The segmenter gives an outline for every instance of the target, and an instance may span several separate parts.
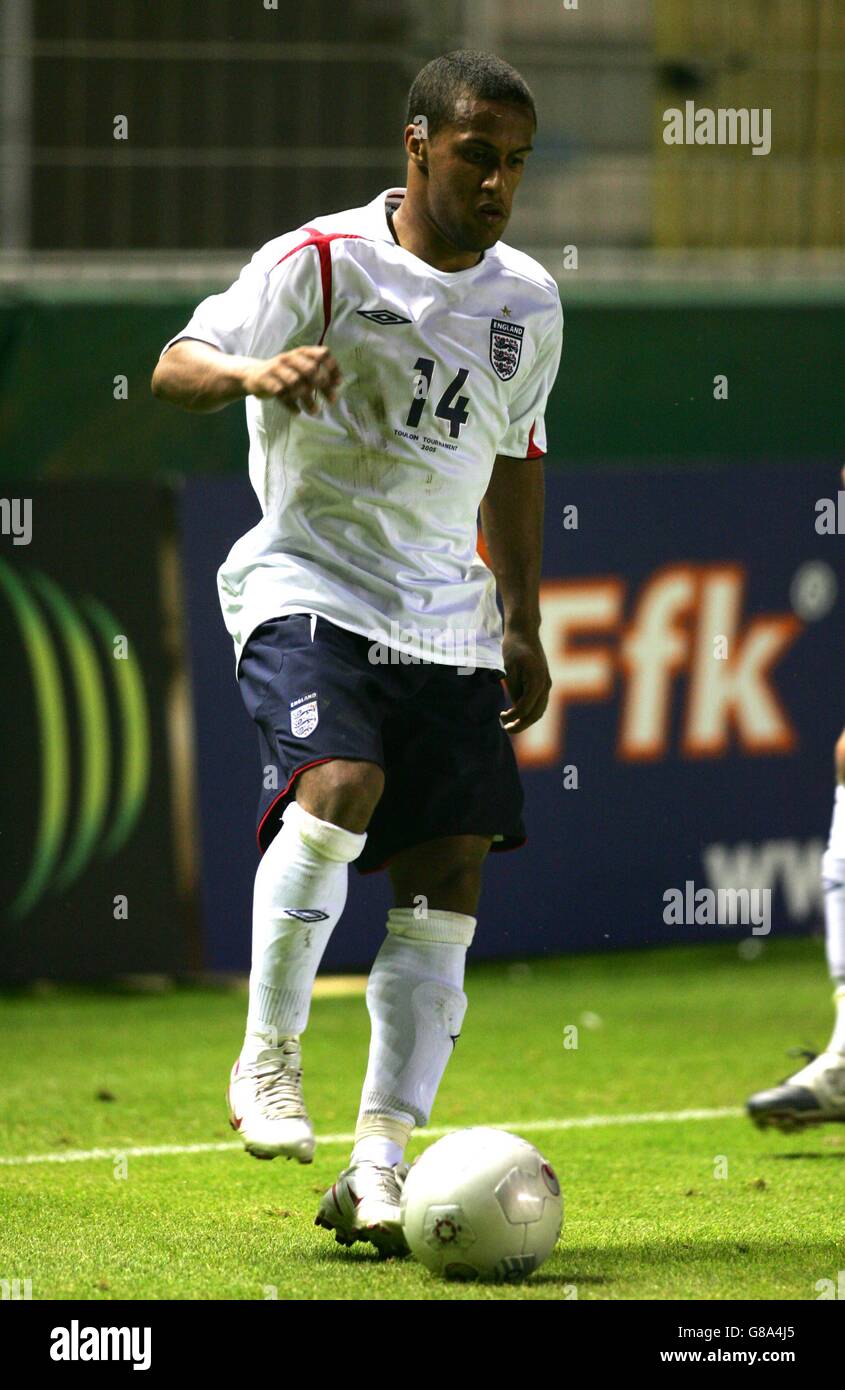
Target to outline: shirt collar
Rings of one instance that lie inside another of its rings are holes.
[[[395,209],[401,204],[406,192],[405,187],[394,186],[383,190],[366,206],[366,217],[367,235],[371,235],[374,239],[388,241],[393,247],[397,244],[387,220],[385,205],[386,201]],[[461,271],[447,272],[428,267],[431,274],[447,282],[456,284],[484,268],[489,269],[493,254],[488,249],[477,264]]]
[[[383,240],[395,244],[387,218],[385,205],[387,201],[394,211],[400,204],[407,190],[403,187],[390,187],[381,191],[369,204],[367,222],[374,238]]]

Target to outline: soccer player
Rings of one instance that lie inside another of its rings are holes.
[[[845,732],[844,728],[836,744],[834,757],[837,782],[829,839],[822,861],[822,882],[825,898],[825,935],[828,970],[834,986],[835,1021],[832,1035],[825,1049],[817,1055],[806,1053],[807,1064],[775,1087],[755,1093],[747,1102],[748,1115],[761,1129],[770,1126],[789,1132],[822,1122],[845,1122]]]
[[[231,1120],[252,1155],[312,1161],[315,1135],[303,1100],[300,1042],[321,957],[346,903],[350,862],[362,873],[388,868],[395,901],[366,986],[372,1040],[350,1161],[321,1202],[316,1220],[345,1244],[369,1240],[385,1255],[406,1250],[399,1219],[404,1150],[414,1126],[425,1125],[465,1015],[464,959],[474,936],[483,862],[488,851],[517,848],[525,840],[522,787],[510,738],[542,717],[551,683],[538,629],[546,404],[561,355],[562,311],[555,281],[535,260],[501,242],[537,125],[532,93],[514,68],[494,56],[460,49],[429,62],[411,86],[406,129],[407,187],[384,190],[363,206],[317,218],[263,245],[227,292],[207,298],[161,355],[153,377],[153,393],[193,411],[211,411],[246,398],[250,477],[262,507],[262,521],[236,542],[217,577],[222,610],[235,647],[239,688],[258,729],[265,778],[260,801],[249,1002],[245,1039],[228,1087]],[[492,572],[477,550],[479,509]]]

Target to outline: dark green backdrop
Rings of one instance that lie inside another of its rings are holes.
[[[686,457],[730,463],[768,456],[829,456],[843,448],[843,362],[845,358],[845,289],[842,285],[726,286],[631,285],[579,286],[574,278],[560,282],[565,317],[563,361],[548,415],[550,460],[675,462]],[[143,477],[177,471],[223,472],[245,468],[246,431],[241,408],[195,418],[150,397],[149,378],[161,346],[186,323],[196,302],[221,284],[174,288],[108,285],[0,292],[0,467],[5,475]],[[728,400],[713,400],[714,375],[728,375]],[[114,377],[128,377],[128,400],[114,400]]]

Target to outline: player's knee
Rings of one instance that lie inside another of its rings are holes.
[[[491,841],[480,837],[468,837],[441,847],[429,846],[413,855],[402,856],[390,869],[398,906],[414,906],[423,898],[431,911],[453,911],[473,915],[476,911],[481,888],[482,869]]]
[[[342,759],[332,760],[309,769],[298,778],[296,800],[312,815],[356,833],[362,833],[366,828],[384,789],[384,773],[376,763]]]
[[[365,836],[347,829],[339,824],[315,816],[298,801],[293,801],[288,804],[283,817],[285,827],[289,826],[304,844],[324,858],[339,863],[348,864],[358,857],[362,851]]]
[[[464,888],[480,884],[482,861],[472,856],[454,860],[442,865],[436,879],[435,894],[438,890],[447,889]]]
[[[472,915],[476,910],[481,887],[481,864],[477,862],[453,862],[441,867],[436,875],[421,879],[417,888],[410,896],[416,901],[420,897],[426,898],[430,911],[455,911]]]

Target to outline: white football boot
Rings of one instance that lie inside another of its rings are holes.
[[[381,1167],[370,1161],[362,1161],[345,1169],[321,1200],[314,1225],[335,1231],[336,1241],[347,1247],[359,1241],[371,1242],[383,1257],[410,1253],[402,1228],[400,1209],[401,1189],[408,1171],[408,1164],[398,1164],[393,1167]]]
[[[750,1097],[746,1104],[747,1113],[759,1128],[771,1126],[787,1132],[801,1129],[808,1125],[829,1122],[845,1122],[845,1055],[837,1052],[823,1052],[817,1055],[805,1050],[802,1054],[809,1059],[808,1064],[775,1087],[756,1093]]]
[[[294,1039],[286,1039],[277,1047],[269,1047],[260,1052],[254,1062],[244,1065],[238,1059],[232,1069],[227,1095],[231,1127],[241,1136],[247,1152],[260,1159],[271,1159],[277,1156],[294,1157],[301,1163],[312,1163],[315,1144],[314,1132],[302,1096],[301,1045]]]

